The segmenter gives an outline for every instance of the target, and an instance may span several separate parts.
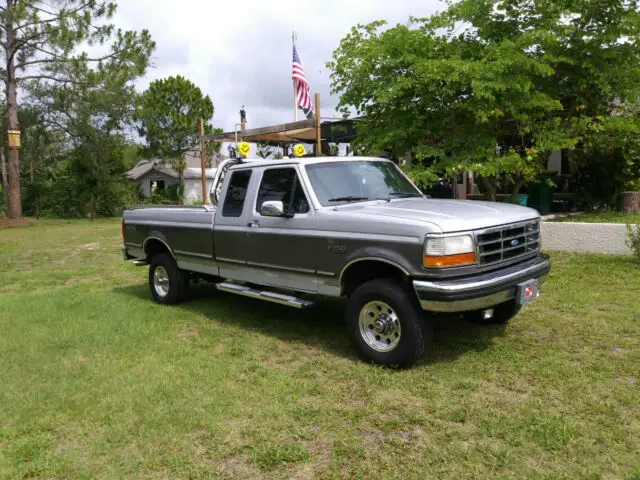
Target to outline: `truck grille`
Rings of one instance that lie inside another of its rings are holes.
[[[478,265],[483,266],[509,261],[524,257],[536,252],[540,249],[540,233],[539,220],[530,221],[482,230],[476,233],[476,238]]]

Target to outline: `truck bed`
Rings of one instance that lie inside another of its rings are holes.
[[[160,242],[155,245],[164,244],[173,254],[180,268],[192,271],[213,275],[217,275],[217,268],[215,267],[213,237],[213,223],[215,208],[206,206],[165,206],[135,207],[124,212],[123,219],[123,230],[125,249],[125,257],[142,259],[146,257],[146,251],[154,245],[149,242]]]

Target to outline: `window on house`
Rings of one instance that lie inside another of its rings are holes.
[[[164,180],[152,180],[150,183],[151,189],[151,193],[153,194],[159,189],[161,190],[165,190],[165,184]]]
[[[569,157],[569,151],[568,149],[564,149],[562,150],[561,151],[561,170],[560,174],[567,175],[571,174],[571,169]]]

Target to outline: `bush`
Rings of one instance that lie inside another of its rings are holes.
[[[105,184],[98,186],[95,191],[94,200],[94,206],[96,215],[100,216],[109,217],[121,216],[124,210],[131,207],[135,202],[135,197],[137,185],[117,179]]]
[[[634,226],[627,224],[626,226],[628,239],[626,243],[631,249],[635,255],[640,257],[640,223]]]
[[[583,154],[577,156],[576,162],[578,167],[576,178],[577,189],[576,194],[576,203],[579,210],[594,211],[600,211],[617,210],[619,198],[625,179],[621,173],[624,163],[624,157],[618,152],[594,152],[580,152]]]

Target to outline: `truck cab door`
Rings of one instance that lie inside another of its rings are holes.
[[[247,265],[252,268],[255,282],[299,291],[318,292],[316,254],[322,247],[323,243],[314,230],[315,215],[307,193],[295,165],[262,167],[255,171],[255,200],[248,208],[246,246]],[[262,209],[265,202],[281,202],[282,213]]]
[[[246,275],[247,264],[246,253],[248,247],[247,242],[247,225],[251,217],[249,205],[249,199],[254,197],[249,193],[255,188],[252,184],[255,176],[251,167],[237,170],[232,170],[224,173],[224,182],[214,183],[214,189],[219,185],[223,185],[222,189],[218,189],[217,206],[214,221],[214,232],[213,236],[215,257],[219,270],[219,276],[242,281]],[[213,195],[214,199],[216,194],[214,190]]]

